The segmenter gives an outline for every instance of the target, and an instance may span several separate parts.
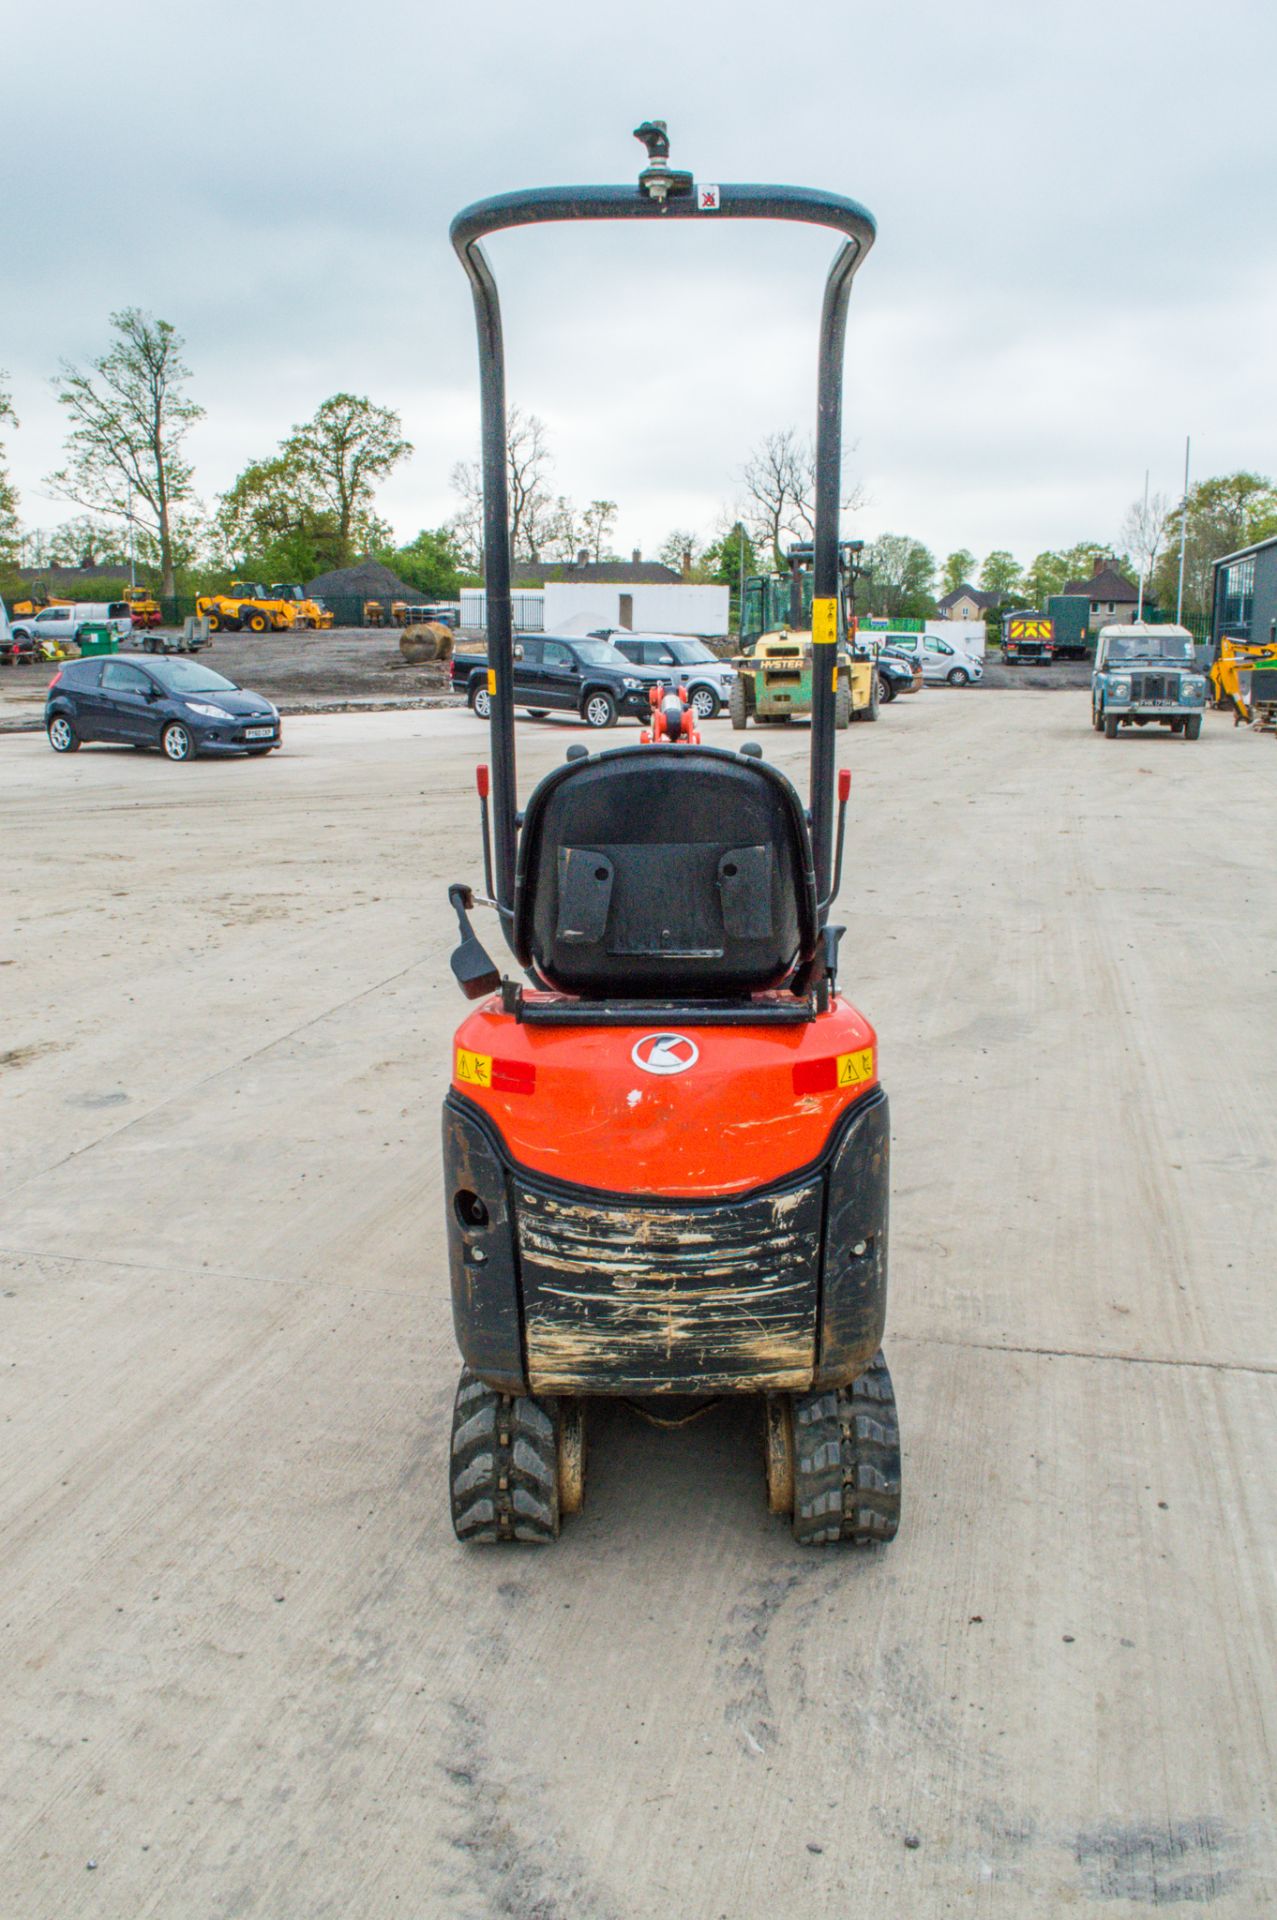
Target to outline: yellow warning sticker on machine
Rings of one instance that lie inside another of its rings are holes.
[[[492,1057],[469,1051],[458,1046],[456,1054],[456,1079],[459,1084],[467,1084],[488,1088],[492,1083]]]
[[[858,1085],[874,1079],[874,1048],[866,1048],[837,1057],[837,1084],[840,1088]]]
[[[818,597],[813,600],[812,611],[812,637],[814,645],[835,645],[837,640],[837,603],[835,597]]]
[[[491,668],[487,669],[487,688],[489,695],[495,697],[497,690],[497,682],[495,670]]]

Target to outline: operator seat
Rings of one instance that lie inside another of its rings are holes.
[[[785,774],[760,761],[715,748],[680,746],[676,754],[637,745],[570,762],[545,777],[529,799],[520,836],[515,885],[512,945],[520,962],[556,990],[588,998],[739,997],[777,986],[815,954],[820,932],[810,834],[800,798]]]

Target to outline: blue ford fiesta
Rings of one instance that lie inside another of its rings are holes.
[[[201,753],[263,755],[281,746],[279,711],[263,696],[238,688],[234,682],[190,658],[115,655],[67,661],[50,683],[44,712],[49,744],[59,753],[75,752],[83,743],[96,741],[157,749],[172,761],[186,761]]]

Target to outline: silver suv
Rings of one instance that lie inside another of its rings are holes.
[[[714,719],[728,700],[737,672],[731,664],[718,658],[702,640],[686,636],[657,634],[635,634],[628,631],[612,629],[598,636],[608,638],[629,661],[646,668],[667,668],[688,691],[688,700],[700,720]]]

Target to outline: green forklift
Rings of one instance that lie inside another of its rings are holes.
[[[741,610],[741,654],[732,661],[737,673],[728,704],[733,729],[782,724],[812,712],[813,636],[812,543],[795,543],[787,549],[788,572],[747,578]],[[878,679],[872,649],[858,638],[854,610],[854,591],[864,542],[843,542],[839,549],[840,588],[836,608],[837,630],[834,725],[842,730],[853,720],[877,721],[879,709]]]

